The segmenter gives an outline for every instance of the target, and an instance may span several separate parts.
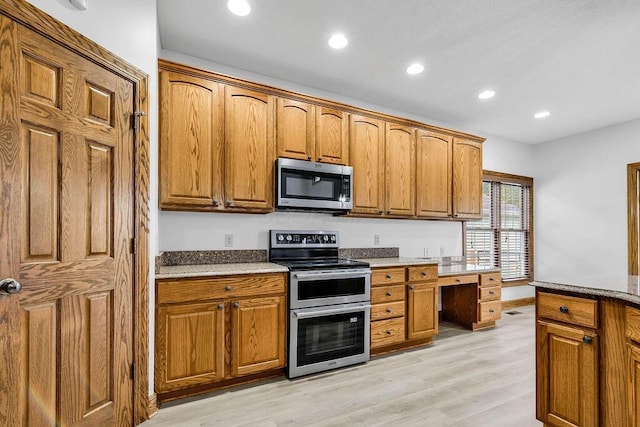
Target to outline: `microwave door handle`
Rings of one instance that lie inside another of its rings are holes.
[[[363,277],[366,275],[370,274],[370,271],[366,270],[364,271],[350,272],[328,273],[294,273],[293,277],[298,280],[319,279],[346,278],[352,278]]]
[[[293,312],[297,318],[301,319],[308,318],[330,315],[361,311],[364,309],[370,309],[372,305],[361,305],[363,306],[345,308],[325,310],[308,312],[298,312],[294,310]]]

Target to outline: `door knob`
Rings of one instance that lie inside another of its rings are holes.
[[[0,280],[0,294],[8,295],[15,294],[20,292],[22,288],[22,284],[19,282],[11,278],[8,278]]]

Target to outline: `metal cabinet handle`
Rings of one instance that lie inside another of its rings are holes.
[[[495,295],[495,292],[493,291],[489,291],[490,296],[491,295]]]
[[[309,160],[310,162],[312,158],[309,154],[307,157],[308,162]]]
[[[230,200],[226,200],[226,202],[225,202],[227,206],[231,206],[232,205],[232,201]]]
[[[218,310],[222,310],[224,308],[224,304],[221,303],[217,305]]]
[[[233,288],[229,285],[228,284],[225,288],[226,291],[231,291],[232,289]]]
[[[388,330],[384,332],[388,335],[391,335],[392,333],[392,332]]]
[[[386,296],[390,297],[391,295],[392,297],[392,293],[388,291],[386,292]]]
[[[322,157],[318,157],[317,161],[321,161],[322,159]]]
[[[8,295],[15,294],[20,292],[22,288],[22,284],[16,280],[11,278],[6,278],[1,280],[0,281],[0,294],[4,295]]]
[[[582,343],[588,344],[592,344],[593,340],[592,337],[588,336],[584,336],[582,340],[584,342]]]
[[[383,214],[385,212],[383,210],[379,210],[378,212],[379,214]]]
[[[392,314],[392,309],[388,309],[390,308],[386,309],[386,312],[390,314],[391,312]]]
[[[216,207],[220,204],[219,203],[216,199],[213,199],[212,202],[213,206]]]
[[[489,281],[495,281],[495,279],[493,278],[489,278]]]
[[[489,312],[490,313],[495,313],[495,310],[494,309],[490,309]]]
[[[238,302],[234,302],[233,305],[234,308],[239,308],[240,304]]]
[[[414,290],[414,286],[413,285],[409,285],[408,287],[410,290]]]
[[[459,279],[455,279],[456,284],[457,283],[460,283],[462,281]]]
[[[385,274],[387,275],[385,276],[387,279],[391,279],[393,277],[389,274]]]
[[[426,276],[429,274],[426,272],[422,272],[422,276]]]
[[[560,308],[559,306],[559,310],[560,312],[565,314],[569,312],[569,308],[565,306],[561,306]]]
[[[387,214],[391,214],[392,213],[389,209],[387,212]]]

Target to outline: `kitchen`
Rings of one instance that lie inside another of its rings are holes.
[[[590,125],[553,137],[541,135],[541,145],[515,142],[526,136],[496,137],[487,132],[473,131],[479,124],[441,123],[420,115],[412,115],[384,104],[362,101],[359,96],[347,97],[341,90],[325,91],[310,88],[282,79],[210,62],[165,48],[166,40],[160,46],[157,33],[163,29],[156,22],[156,2],[146,2],[119,6],[89,3],[86,11],[80,12],[61,2],[31,2],[143,70],[149,75],[149,138],[151,145],[149,263],[154,266],[156,255],[161,251],[225,249],[225,235],[232,234],[232,249],[268,249],[268,230],[303,230],[314,229],[339,231],[343,248],[374,247],[374,235],[379,235],[379,247],[399,247],[402,257],[425,257],[425,247],[429,256],[459,255],[463,252],[461,223],[454,221],[424,221],[335,217],[325,214],[308,214],[281,212],[263,215],[158,211],[158,115],[151,113],[158,110],[157,62],[159,58],[325,99],[452,129],[461,129],[487,138],[483,145],[483,169],[533,177],[535,181],[535,276],[536,280],[571,281],[578,270],[581,276],[600,275],[604,264],[609,272],[626,272],[626,164],[637,162],[640,157],[635,139],[639,133],[637,92],[631,87],[616,101],[626,114],[613,119],[597,116],[595,112],[583,112]],[[503,288],[503,301],[533,297],[533,287]],[[616,82],[637,71],[637,64],[631,62],[629,66],[615,68],[621,75],[602,85],[616,88]],[[621,25],[613,36],[632,46],[636,36],[631,27]],[[574,109],[594,103],[577,99],[565,108]],[[153,298],[150,302],[149,327],[153,332],[155,318]],[[593,43],[604,34],[596,32],[592,35],[579,33]],[[517,101],[528,118],[534,113],[526,103]],[[149,391],[153,392],[153,361],[151,357],[148,371],[151,379]],[[541,121],[527,125],[541,128],[549,125]],[[477,103],[472,92],[467,103]],[[606,222],[607,226],[591,226],[596,222]],[[148,279],[152,285],[155,279],[152,271]],[[553,107],[551,121],[557,116]],[[593,198],[594,189],[601,197]],[[114,26],[122,30],[112,33]],[[508,96],[501,91],[498,96]]]

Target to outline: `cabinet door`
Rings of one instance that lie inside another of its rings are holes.
[[[416,150],[416,215],[423,217],[452,217],[452,212],[452,149],[453,137],[420,129],[417,133]]]
[[[157,319],[155,349],[156,354],[155,363],[155,386],[157,391],[167,391],[207,383],[224,378],[224,303],[208,303],[206,304],[184,304],[159,307],[157,313]]]
[[[438,321],[437,320],[437,283],[421,283],[417,284],[408,284],[407,339],[423,339],[431,337],[437,334]]]
[[[628,376],[627,390],[629,414],[628,415],[628,426],[640,427],[640,347],[631,344],[627,344]]]
[[[282,157],[305,160],[313,160],[315,153],[315,126],[314,107],[307,103],[292,100],[284,98],[277,98],[276,127],[277,156]]]
[[[225,205],[229,208],[236,208],[264,212],[273,210],[273,194],[274,145],[273,141],[274,117],[274,97],[259,92],[228,86],[225,89]]]
[[[342,111],[319,106],[315,107],[316,113],[316,139],[314,160],[329,163],[341,164],[345,165],[348,164],[348,114]]]
[[[285,363],[285,357],[286,305],[284,296],[269,297],[240,300],[232,304],[232,321],[231,370],[232,376],[242,376],[272,369],[284,367]]]
[[[453,217],[460,219],[474,219],[481,218],[482,214],[482,145],[480,142],[458,138],[454,138],[453,143]]]
[[[556,426],[598,426],[598,336],[590,330],[537,321],[537,418],[546,424]]]
[[[386,213],[392,215],[413,216],[415,212],[415,129],[386,123],[385,158],[386,203],[385,205]]]
[[[352,212],[357,213],[382,214],[384,207],[384,121],[361,116],[350,115],[350,162],[353,167],[353,207]]]
[[[160,75],[160,207],[168,207],[178,205],[217,206],[222,196],[221,147],[222,143],[223,86],[210,81],[163,70]]]

